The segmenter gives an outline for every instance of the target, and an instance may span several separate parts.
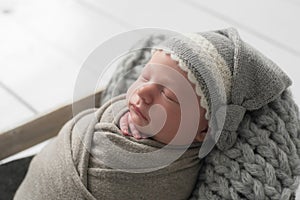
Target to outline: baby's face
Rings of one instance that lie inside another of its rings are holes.
[[[141,74],[134,84],[129,89],[127,93],[127,99],[129,110],[133,123],[139,127],[146,127],[152,119],[158,123],[163,120],[163,115],[159,114],[155,115],[155,113],[150,117],[149,113],[150,108],[155,105],[158,105],[164,109],[166,116],[163,126],[153,135],[154,133],[145,133],[144,129],[139,131],[147,135],[152,135],[152,138],[163,143],[168,144],[176,136],[181,120],[181,111],[179,102],[177,96],[180,95],[176,91],[177,97],[170,88],[166,87],[167,83],[176,84],[176,78],[172,77],[172,73],[164,73],[155,66],[160,66],[169,67],[170,69],[179,73],[187,80],[187,74],[178,67],[177,62],[171,59],[170,56],[161,51],[156,51],[143,70]],[[201,132],[207,129],[208,125],[208,121],[204,117],[206,110],[200,106],[200,118],[198,126],[198,132],[195,138],[196,141],[203,141],[206,132]],[[198,106],[200,105],[200,97],[197,96]],[[166,84],[162,85],[157,83],[157,80]],[[190,86],[194,89],[195,85],[189,82]],[[183,143],[178,145],[185,145]],[[184,88],[180,89],[184,91]],[[193,120],[192,118],[187,120]]]

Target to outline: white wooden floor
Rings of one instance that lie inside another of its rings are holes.
[[[300,72],[300,0],[253,0],[249,1],[233,0],[211,0],[207,1],[193,0],[153,0],[149,1],[133,0],[0,0],[0,132],[25,122],[44,112],[51,110],[64,103],[71,101],[74,89],[74,84],[80,68],[90,52],[100,44],[114,35],[138,28],[154,27],[186,32],[196,32],[233,26],[239,29],[241,36],[247,41],[268,56],[287,72],[293,80],[292,88],[296,101],[300,106],[300,94],[299,90],[300,84],[300,78],[297,77]]]

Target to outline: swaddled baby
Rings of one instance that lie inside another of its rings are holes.
[[[15,199],[116,199],[188,199],[191,195],[197,180],[197,175],[201,166],[201,161],[198,156],[200,148],[208,127],[208,121],[205,117],[206,110],[200,106],[201,97],[197,96],[195,92],[195,85],[188,80],[187,73],[178,66],[178,62],[174,60],[165,52],[158,50],[153,55],[138,79],[128,91],[126,95],[116,97],[96,111],[92,110],[85,111],[75,117],[64,126],[57,137],[36,156],[31,163],[27,174],[16,194]]]
[[[146,65],[138,79],[129,89],[126,96],[122,95],[103,105],[105,110],[102,114],[93,137],[92,152],[88,174],[88,183],[91,193],[95,196],[107,199],[187,199],[194,189],[201,163],[198,154],[208,128],[208,121],[205,117],[206,110],[200,106],[200,97],[195,95],[195,85],[188,81],[187,75],[167,53],[159,50],[154,53],[151,59]],[[187,118],[181,120],[182,95],[189,100],[184,111],[188,114]],[[120,129],[122,134],[129,137],[125,138],[121,135],[117,136],[111,133],[112,128],[111,122]],[[184,131],[179,133],[181,121],[186,121]],[[115,197],[104,196],[103,190]],[[105,137],[110,139],[111,146],[106,143]],[[197,109],[199,116],[194,117],[191,112],[197,113]],[[97,184],[100,174],[101,184]],[[153,152],[162,150],[157,155]],[[141,156],[140,160],[134,156]],[[192,92],[189,96],[187,91]],[[131,153],[138,153],[132,156]],[[172,161],[172,157],[177,158]],[[142,155],[146,153],[150,155]]]

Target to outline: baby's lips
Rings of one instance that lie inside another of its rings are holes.
[[[139,107],[134,104],[131,104],[132,107],[135,112],[142,118],[146,121],[150,121],[148,119],[143,113]]]

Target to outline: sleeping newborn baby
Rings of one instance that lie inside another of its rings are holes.
[[[95,111],[89,110],[82,112],[64,126],[57,137],[36,156],[32,161],[26,177],[15,195],[15,199],[45,199],[165,199],[188,199],[191,195],[197,181],[197,175],[201,166],[201,161],[198,156],[199,150],[208,128],[208,121],[205,117],[206,110],[200,106],[201,97],[197,96],[195,92],[195,85],[188,80],[187,73],[178,67],[178,62],[172,59],[170,55],[158,49],[145,67],[142,73],[126,94],[114,98]],[[184,119],[182,115],[183,109],[186,109]],[[186,125],[180,126],[184,120]]]
[[[107,107],[103,113],[94,135],[91,152],[93,156],[90,160],[90,167],[87,180],[91,193],[95,196],[107,199],[188,199],[194,189],[201,163],[198,154],[208,127],[208,121],[205,117],[206,110],[200,106],[200,97],[193,94],[195,98],[194,106],[188,99],[188,116],[185,120],[189,122],[193,121],[191,112],[197,110],[195,106],[199,107],[197,123],[187,124],[195,127],[194,133],[190,127],[185,127],[183,133],[178,133],[181,122],[181,110],[179,98],[187,89],[181,84],[189,84],[190,92],[194,92],[195,85],[189,82],[186,73],[178,66],[178,62],[173,60],[170,55],[158,49],[153,55],[151,59],[145,66],[141,74],[128,90],[126,95],[121,95],[102,107]],[[110,126],[111,120],[120,131],[112,134]],[[105,137],[110,139],[111,145],[107,145]],[[176,91],[176,95],[168,86],[172,84],[172,88]],[[99,180],[99,173],[101,178],[101,184],[96,184]],[[104,196],[105,192],[111,196]],[[169,159],[177,156],[177,159]]]

